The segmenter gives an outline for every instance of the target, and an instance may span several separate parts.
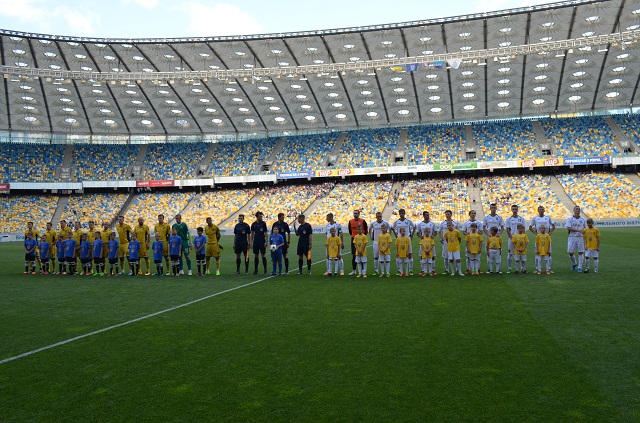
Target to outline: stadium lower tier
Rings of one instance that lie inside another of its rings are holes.
[[[596,219],[611,218],[637,218],[640,214],[640,188],[633,181],[638,179],[637,174],[598,172],[582,172],[569,174],[549,175],[530,174],[515,176],[494,176],[475,179],[441,178],[409,179],[404,181],[348,182],[279,186],[265,189],[251,188],[207,190],[201,193],[187,190],[116,193],[112,192],[73,194],[54,217],[60,198],[67,200],[65,196],[45,194],[12,194],[0,196],[0,233],[23,233],[30,220],[38,231],[43,232],[47,222],[53,221],[56,228],[60,219],[77,222],[86,227],[89,220],[94,220],[101,228],[102,222],[113,223],[119,213],[125,216],[126,223],[136,224],[140,217],[153,230],[160,214],[164,214],[166,221],[172,223],[176,214],[182,213],[185,222],[192,229],[205,224],[207,216],[223,229],[232,229],[236,222],[230,219],[237,212],[245,213],[247,223],[253,223],[255,212],[261,211],[270,228],[279,213],[285,214],[285,220],[291,225],[299,213],[306,213],[308,222],[314,227],[325,227],[327,214],[332,213],[336,222],[346,227],[356,209],[367,222],[373,222],[377,211],[383,213],[383,219],[394,222],[398,217],[398,209],[405,208],[408,218],[416,223],[422,220],[422,211],[429,211],[434,222],[442,222],[445,218],[445,211],[451,209],[454,221],[463,222],[468,219],[469,210],[476,209],[488,214],[492,203],[496,204],[498,214],[505,219],[511,214],[511,205],[518,204],[520,214],[528,221],[537,214],[538,206],[544,205],[546,214],[560,222],[571,216],[574,204],[582,207],[583,214]],[[469,189],[480,189],[480,198],[469,196]]]

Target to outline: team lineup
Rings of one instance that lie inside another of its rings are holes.
[[[479,221],[474,210],[469,211],[469,219],[463,223],[454,222],[451,210],[445,211],[445,220],[440,223],[433,222],[428,211],[423,211],[423,220],[416,223],[405,217],[405,209],[398,209],[399,218],[391,224],[383,219],[381,211],[376,213],[376,219],[369,225],[356,209],[346,231],[350,237],[351,270],[349,275],[367,278],[368,248],[370,241],[373,248],[373,276],[390,277],[392,250],[395,246],[396,276],[412,276],[414,267],[413,237],[419,238],[420,276],[436,276],[437,239],[439,240],[445,275],[479,275],[481,259],[485,254],[489,274],[502,274],[503,232],[507,235],[507,273],[527,273],[527,251],[530,242],[527,230],[533,234],[536,273],[552,274],[552,234],[556,229],[555,223],[541,205],[529,224],[518,213],[518,205],[511,205],[512,215],[505,219],[496,214],[497,206],[491,203],[489,214]],[[185,275],[192,275],[191,249],[195,254],[197,276],[210,275],[212,258],[215,262],[215,275],[220,275],[221,233],[210,217],[206,218],[206,225],[196,228],[196,236],[192,238],[188,227],[179,213],[171,226],[160,213],[151,238],[151,230],[141,217],[133,228],[120,215],[113,231],[105,221],[100,229],[94,221],[89,221],[87,231],[83,230],[79,222],[74,222],[73,228],[63,219],[57,232],[48,222],[43,233],[34,228],[33,222],[28,222],[25,234],[25,274],[36,274],[37,266],[41,274],[115,276],[127,274],[131,276],[148,275]],[[268,274],[267,250],[271,251],[272,276],[288,274],[290,265],[288,256],[292,232],[297,238],[298,274],[302,274],[305,261],[307,273],[311,274],[311,252],[313,245],[313,229],[301,213],[293,223],[293,232],[281,212],[269,230],[261,212],[257,212],[253,223],[249,225],[241,213],[233,231],[233,249],[236,259],[236,274],[240,274],[243,260],[245,274],[249,273],[251,249],[254,256],[254,274],[258,274],[261,262],[264,273]],[[571,217],[567,219],[568,242],[567,251],[572,264],[571,271],[589,272],[591,260],[596,274],[599,266],[600,232],[594,225],[593,219],[580,217],[580,208],[576,206]],[[326,276],[344,275],[345,231],[329,212],[325,228]],[[462,270],[462,252],[464,244],[465,273]]]

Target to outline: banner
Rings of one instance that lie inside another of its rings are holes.
[[[351,169],[325,169],[323,170],[319,170],[315,172],[315,176],[318,177],[325,177],[342,176],[346,176],[353,175],[354,171]]]
[[[460,66],[462,62],[462,60],[460,59],[448,59],[447,62],[453,69],[458,69]]]
[[[560,158],[538,159],[528,159],[519,161],[519,167],[546,167],[561,166],[564,164],[564,160],[561,156]]]
[[[454,170],[473,169],[477,169],[478,167],[478,163],[476,162],[462,162],[464,163],[442,164],[435,164],[434,166],[434,170]]]
[[[599,157],[582,157],[584,158],[576,157],[568,157],[564,158],[564,165],[577,165],[600,164],[610,164],[612,159],[608,156],[601,156]]]
[[[316,172],[311,170],[307,171],[291,172],[281,172],[277,173],[277,179],[299,179],[310,178],[315,177]]]
[[[10,184],[8,183],[3,183],[1,184],[0,185],[0,194],[9,194],[10,192]]]
[[[406,71],[410,72],[414,72],[418,70],[418,63],[412,63],[410,64],[406,64]]]
[[[492,162],[479,162],[478,164],[478,168],[483,169],[502,168],[506,168],[510,165],[505,161],[494,161]]]
[[[170,187],[175,186],[175,181],[173,180],[139,180],[137,181],[136,182],[136,187]]]

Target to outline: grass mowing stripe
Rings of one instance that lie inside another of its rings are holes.
[[[176,310],[217,296],[250,286],[272,278],[275,276],[269,276],[264,278],[232,288],[209,295],[172,307],[127,321],[101,329],[81,335],[43,347],[1,360],[0,361],[0,365],[22,358],[63,345],[82,339],[108,331],[127,325]],[[312,263],[312,266],[321,263],[326,260],[322,260]],[[294,272],[291,269],[288,273]],[[349,252],[342,255],[350,254]]]

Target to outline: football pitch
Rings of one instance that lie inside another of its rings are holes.
[[[110,277],[22,275],[24,255],[21,244],[0,244],[0,422],[351,422],[362,421],[401,422],[640,422],[640,280],[638,267],[640,228],[602,229],[600,273],[571,273],[564,229],[554,232],[553,275],[535,275],[532,243],[529,249],[528,274],[418,277],[419,260],[415,260],[416,277],[325,277],[324,235],[314,236],[312,275],[297,275],[297,257],[291,257],[291,274],[279,277],[253,274],[253,257],[248,275],[237,275],[229,238],[223,238],[222,275],[201,277]],[[351,255],[345,255],[345,268],[351,271]],[[437,271],[442,272],[439,242]],[[369,249],[369,274],[374,270]],[[501,267],[506,271],[506,252]]]

